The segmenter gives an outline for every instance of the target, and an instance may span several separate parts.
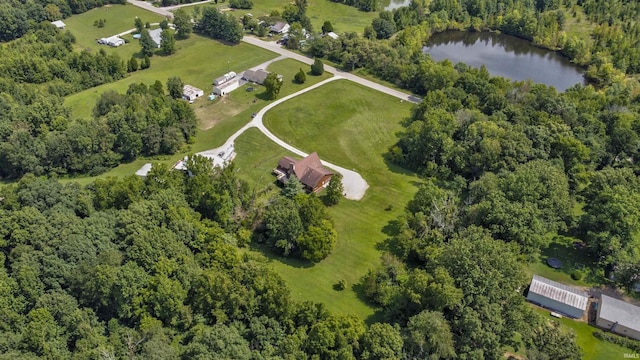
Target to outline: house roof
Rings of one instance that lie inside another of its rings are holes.
[[[337,39],[340,37],[334,32],[331,32],[327,33],[327,35],[328,36],[333,39]]]
[[[213,87],[221,90],[232,86],[237,83],[238,83],[238,80],[236,79],[231,79],[231,80],[220,84]]]
[[[294,173],[301,183],[311,188],[315,187],[324,176],[329,175],[333,175],[333,173],[322,165],[321,161],[317,153],[313,152],[302,160],[296,160],[290,157],[286,156],[280,159],[278,163],[278,167],[289,170],[293,166]]]
[[[58,28],[61,29],[61,28],[65,28],[66,24],[64,22],[60,20],[57,20],[50,23],[52,24]]]
[[[284,22],[279,21],[270,27],[271,31],[273,31],[279,33],[284,31],[288,28],[288,24]]]
[[[183,88],[183,95],[191,97],[196,97],[200,95],[198,94],[202,94],[204,93],[203,90],[200,89],[190,85],[184,85]]]
[[[600,312],[599,317],[637,331],[640,331],[640,307],[631,304],[605,295],[601,295],[600,308]]]
[[[150,30],[149,33],[152,39],[156,44],[159,47],[161,43],[161,34],[163,30],[160,28],[152,30]]]
[[[577,288],[553,281],[537,275],[533,275],[529,291],[578,309],[586,310],[588,299],[587,293]]]
[[[152,168],[152,164],[150,163],[146,163],[138,170],[137,170],[135,174],[142,177],[146,177]]]
[[[261,84],[265,81],[266,78],[269,74],[269,72],[262,69],[257,69],[259,70],[246,70],[244,73],[243,78],[249,81]]]

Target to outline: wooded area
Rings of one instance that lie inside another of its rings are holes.
[[[365,68],[378,77],[420,94],[425,94],[424,85],[411,81],[417,77],[422,84],[425,71],[419,69],[419,63],[431,61],[422,53],[422,47],[432,34],[450,30],[485,31],[499,31],[529,40],[536,45],[561,52],[576,64],[587,68],[586,77],[596,85],[608,85],[621,81],[625,74],[636,74],[640,72],[640,24],[636,21],[640,16],[640,7],[637,2],[612,1],[549,1],[501,2],[489,0],[470,0],[460,1],[438,0],[428,3],[419,0],[413,1],[409,6],[381,12],[364,31],[364,38],[352,33],[345,34],[338,39],[327,37],[317,37],[311,41],[309,52],[315,57],[326,57],[348,69]],[[565,30],[570,18],[575,23],[571,32]],[[389,42],[372,41],[378,39],[388,39],[393,36]],[[591,21],[595,26],[593,32],[589,31]]]
[[[180,98],[179,78],[170,79],[173,96],[167,96],[162,82],[132,84],[125,94],[106,91],[97,102],[91,119],[74,119],[63,105],[63,96],[126,76],[127,64],[112,52],[73,52],[74,35],[56,30],[41,11],[59,9],[64,17],[100,5],[96,2],[43,4],[32,1],[0,4],[0,40],[13,40],[0,48],[0,177],[21,179],[0,189],[0,290],[0,351],[13,358],[100,359],[107,358],[260,359],[264,358],[361,359],[402,358],[501,358],[509,345],[533,358],[580,359],[573,334],[538,316],[524,302],[523,292],[527,283],[523,264],[538,256],[552,234],[566,234],[585,241],[589,255],[622,287],[630,290],[640,275],[640,210],[640,184],[636,175],[640,158],[640,87],[635,79],[622,76],[640,72],[638,8],[637,2],[548,2],[434,1],[380,13],[363,36],[350,32],[337,38],[316,37],[309,41],[311,55],[342,64],[346,70],[364,68],[373,75],[424,96],[385,158],[420,175],[425,180],[402,216],[390,224],[371,224],[392,228],[380,266],[370,271],[357,286],[365,298],[380,308],[383,322],[368,325],[354,316],[329,313],[321,304],[293,302],[283,279],[269,267],[266,258],[245,248],[252,242],[272,253],[300,258],[310,266],[330,255],[337,241],[336,230],[320,198],[305,194],[294,180],[279,192],[253,189],[237,178],[234,167],[213,168],[209,160],[195,156],[188,160],[189,175],[158,165],[145,177],[101,178],[85,188],[32,175],[94,174],[142,155],[172,154],[194,139],[197,121],[192,109]],[[500,30],[562,52],[582,66],[598,87],[576,85],[562,93],[543,85],[491,77],[487,71],[445,61],[436,64],[421,48],[432,33],[451,29]],[[201,33],[233,44],[242,40],[242,26],[233,17],[205,7],[195,27]],[[569,17],[584,15],[596,24],[592,39],[560,32]],[[309,23],[304,0],[286,6],[284,18]]]

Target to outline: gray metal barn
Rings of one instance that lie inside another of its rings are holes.
[[[535,275],[534,274],[527,296],[527,300],[535,304],[573,318],[581,318],[586,310],[588,302],[588,296],[586,292],[574,287],[563,284]]]
[[[596,325],[609,330],[612,332],[640,340],[640,307],[628,303],[602,294],[596,317]]]

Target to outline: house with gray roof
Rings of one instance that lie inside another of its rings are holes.
[[[164,29],[159,28],[158,29],[150,30],[149,29],[149,33],[153,41],[156,45],[157,48],[160,48],[161,44],[161,40],[162,38],[161,34],[163,30]]]
[[[640,340],[640,307],[631,304],[624,301],[613,298],[603,294],[598,305],[596,317],[596,325],[617,334]]]
[[[580,289],[547,279],[538,275],[534,275],[531,282],[527,296],[527,300],[535,304],[573,318],[581,318],[586,310],[588,303],[588,296],[586,292]]]
[[[262,85],[266,79],[269,74],[269,72],[262,69],[257,69],[259,70],[246,70],[243,74],[243,79],[250,82],[256,83]]]

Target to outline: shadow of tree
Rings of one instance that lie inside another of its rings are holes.
[[[265,244],[260,244],[255,242],[251,242],[249,246],[251,250],[259,252],[267,258],[272,261],[277,261],[295,268],[309,268],[315,265],[314,263],[304,260],[292,257],[286,257],[278,253],[274,249],[269,246]]]

